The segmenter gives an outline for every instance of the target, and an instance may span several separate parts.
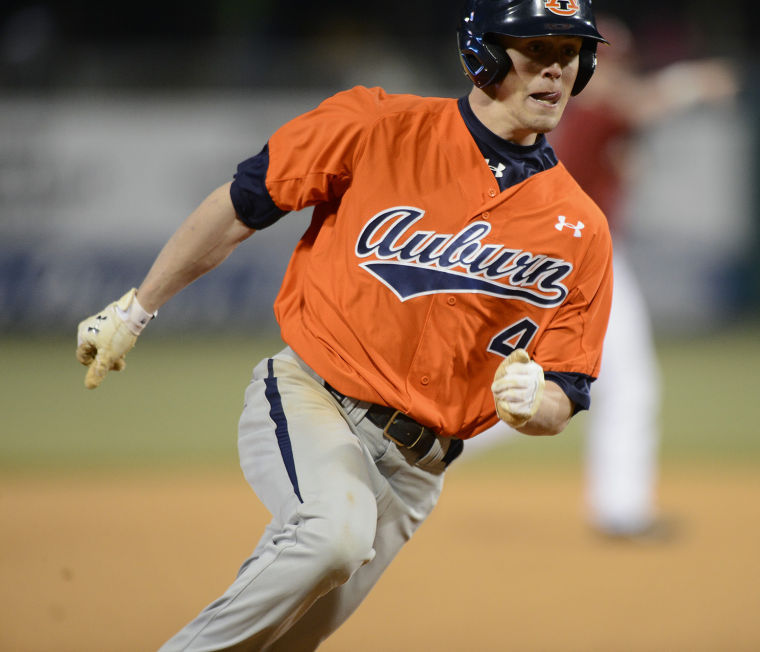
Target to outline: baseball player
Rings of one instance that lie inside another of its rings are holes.
[[[463,443],[502,419],[526,435],[559,434],[575,412],[589,407],[589,385],[597,375],[611,299],[612,249],[606,219],[558,161],[543,135],[556,126],[571,95],[580,93],[594,72],[596,43],[604,40],[596,28],[589,0],[470,0],[463,9],[458,38],[462,65],[474,88],[460,99],[391,95],[378,88],[357,87],[337,94],[276,130],[258,154],[240,163],[233,180],[212,192],[169,239],[140,286],[79,324],[77,357],[88,369],[84,384],[95,388],[109,371],[124,368],[124,357],[161,305],[199,276],[221,263],[240,242],[291,212],[313,205],[312,223],[295,248],[274,307],[286,348],[255,366],[239,425],[239,454],[244,475],[273,518],[231,586],[161,648],[165,650],[313,650],[352,613],[437,502],[446,469],[462,451]]]

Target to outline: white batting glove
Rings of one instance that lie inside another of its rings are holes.
[[[528,353],[523,349],[516,349],[500,364],[495,374],[491,388],[493,393],[498,417],[514,428],[518,428],[526,424],[536,413],[542,398],[545,381],[542,367],[530,359]]]
[[[85,378],[85,387],[92,389],[97,387],[111,370],[119,371],[125,368],[125,355],[135,344],[138,336],[146,325],[156,314],[145,311],[138,301],[135,287],[117,301],[110,304],[100,312],[80,322],[78,326],[76,358],[88,368]]]

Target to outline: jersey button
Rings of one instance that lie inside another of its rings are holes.
[[[482,217],[484,220],[488,220],[490,215],[488,211],[482,213]]]
[[[457,303],[457,299],[454,297],[450,297],[447,299],[447,303],[451,306],[453,306]]]
[[[420,378],[420,381],[422,385],[427,385],[430,383],[430,379],[429,376],[425,375]]]
[[[488,193],[491,198],[495,197],[497,193],[496,190],[492,189],[490,189]]]

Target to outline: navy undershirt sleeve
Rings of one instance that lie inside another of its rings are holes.
[[[574,405],[573,414],[590,408],[591,400],[590,391],[593,378],[583,374],[563,372],[555,372],[547,371],[544,375],[546,380],[550,380],[558,384],[563,391],[570,399]]]
[[[246,226],[259,230],[271,225],[288,212],[279,208],[270,196],[265,183],[269,162],[268,143],[258,154],[240,163],[230,188],[230,196],[238,217]]]

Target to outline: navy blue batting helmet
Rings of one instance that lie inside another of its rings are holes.
[[[481,88],[502,80],[509,70],[511,62],[504,48],[493,35],[503,35],[515,37],[552,36],[558,35],[583,37],[583,42],[579,56],[579,70],[571,95],[577,95],[590,80],[596,67],[596,50],[598,42],[607,42],[597,30],[592,8],[592,0],[467,0],[462,14],[458,32],[458,43],[460,58],[465,73],[477,87]]]

